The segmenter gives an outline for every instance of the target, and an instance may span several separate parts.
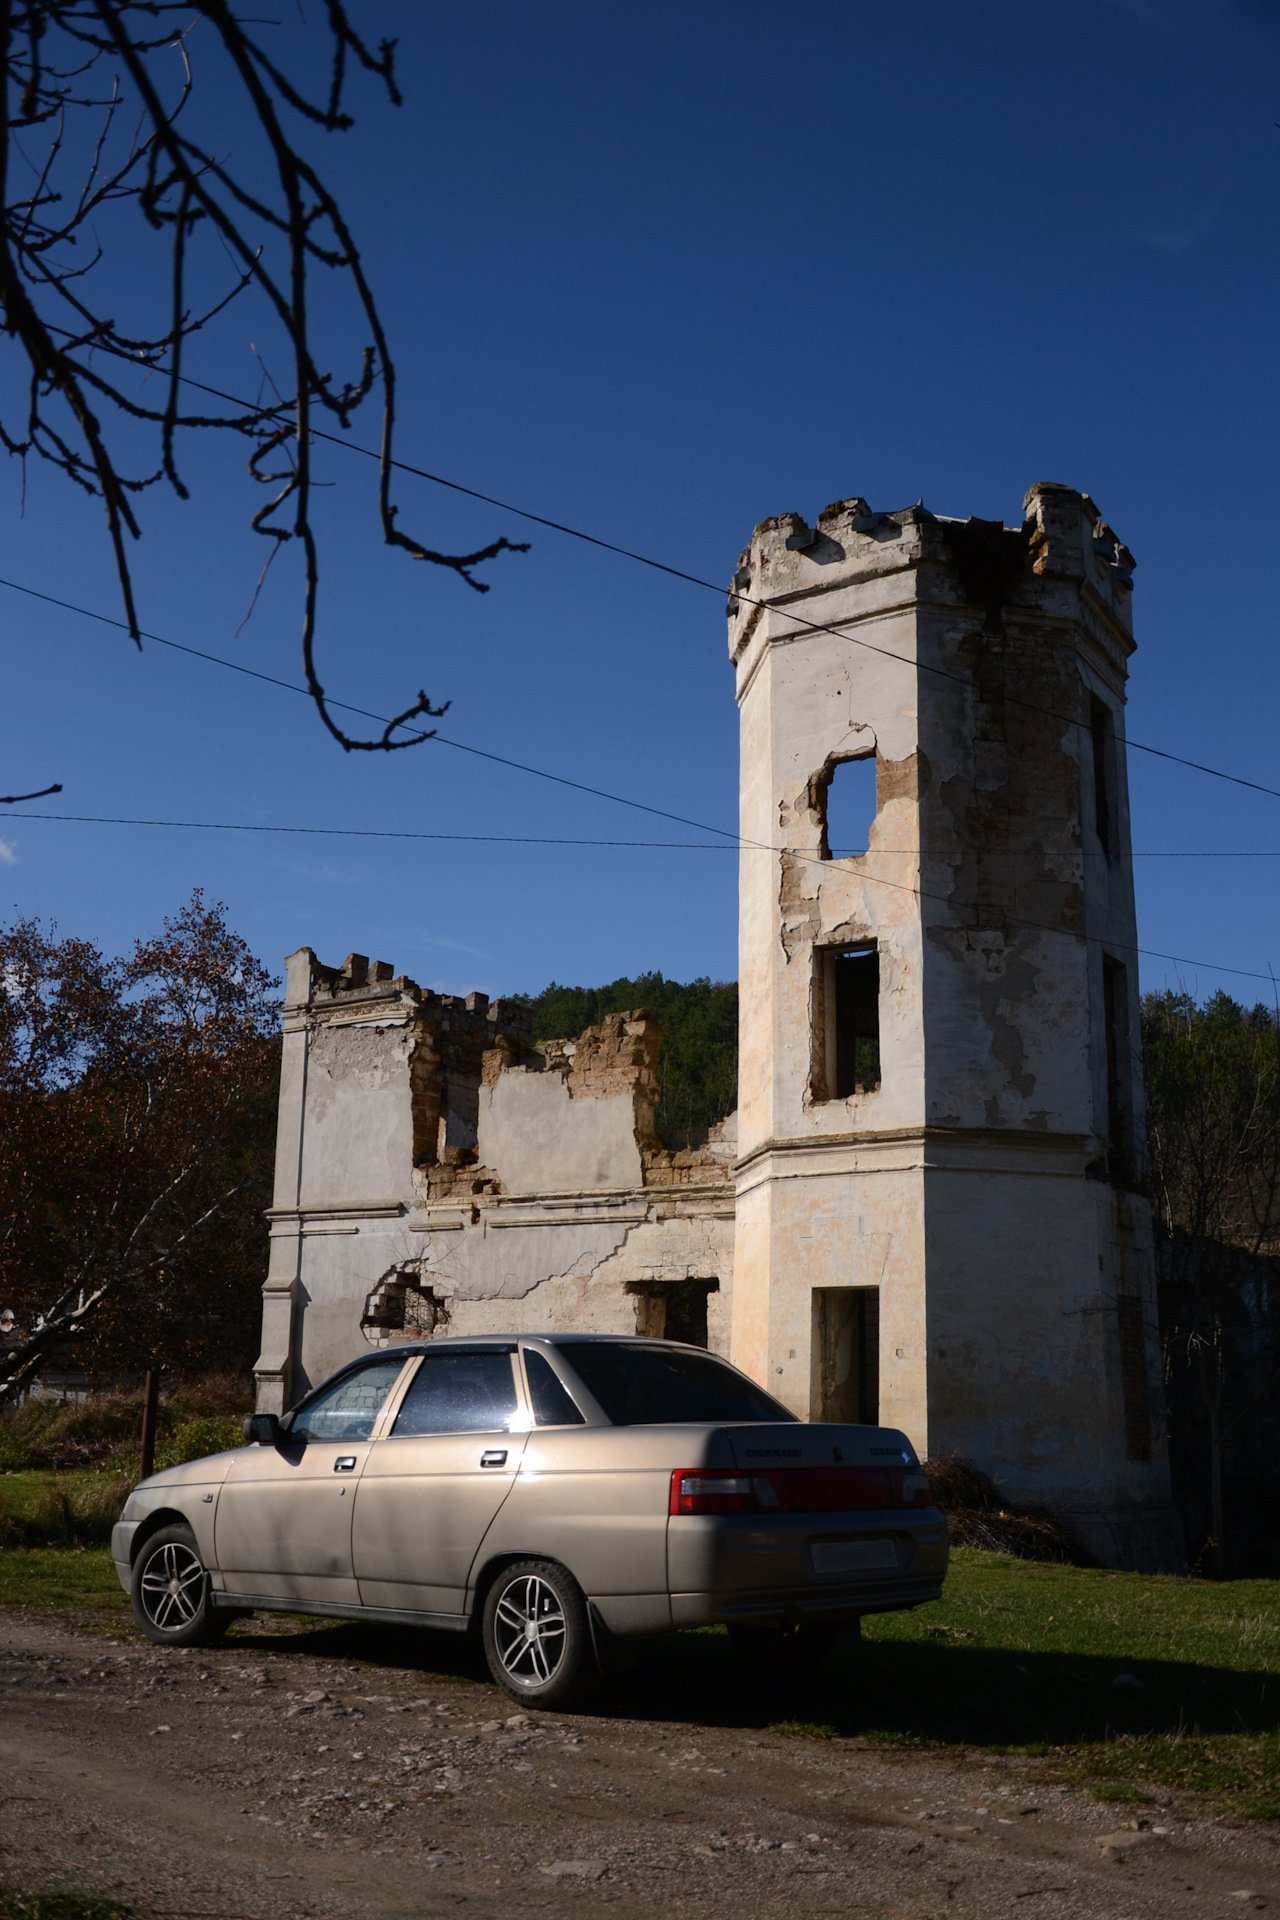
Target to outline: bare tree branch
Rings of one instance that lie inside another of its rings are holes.
[[[55,783],[44,789],[24,794],[5,796],[0,796],[0,805],[13,805],[59,793],[63,790],[61,783]]]
[[[278,546],[297,539],[303,558],[302,652],[307,685],[325,727],[345,750],[394,751],[432,737],[415,723],[445,712],[423,693],[375,739],[348,735],[331,713],[315,658],[321,561],[313,518],[312,421],[316,408],[345,425],[376,394],[383,414],[377,507],[384,542],[485,591],[475,570],[504,552],[528,549],[502,536],[469,553],[449,553],[401,530],[390,489],[397,377],[384,326],[357,247],[338,202],[282,123],[281,108],[330,133],[351,127],[343,96],[352,67],[375,77],[397,104],[392,41],[372,50],[351,25],[344,0],[326,0],[330,84],[323,101],[307,97],[249,29],[256,23],[233,0],[0,0],[0,203],[0,310],[29,367],[26,416],[21,428],[0,416],[0,444],[17,457],[35,454],[103,503],[130,634],[142,646],[127,550],[141,532],[133,497],[162,482],[186,499],[176,448],[183,432],[230,432],[251,442],[250,476],[274,491],[251,525]],[[288,345],[292,394],[241,412],[195,414],[180,405],[187,345],[243,296],[257,292]],[[119,260],[125,246],[118,218],[132,212],[169,249],[165,311],[150,328],[128,328],[92,299],[93,274]],[[251,175],[236,171],[192,121],[208,90],[197,95],[188,46],[197,44],[235,99],[246,104],[267,156]],[[313,280],[324,269],[350,297],[367,342],[350,377],[338,383],[316,356]],[[114,426],[126,423],[155,430],[157,462],[132,471],[116,456]],[[205,234],[215,243],[214,266],[232,265],[232,281],[197,310],[190,289],[209,280],[210,264],[192,250]],[[150,373],[164,376],[163,403],[151,404],[145,382]],[[60,181],[83,158],[79,188],[65,198]],[[102,371],[103,356],[127,361],[137,375]],[[140,118],[132,136],[124,131],[133,108]],[[32,177],[15,185],[15,166]]]

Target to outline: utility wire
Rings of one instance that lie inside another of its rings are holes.
[[[732,854],[741,851],[784,852],[797,859],[808,860],[810,856],[749,841],[685,842],[555,836],[450,833],[415,830],[368,829],[223,822],[119,816],[102,816],[26,811],[5,816],[9,819],[250,833],[396,840],[654,850],[690,850]],[[1280,859],[1280,850],[1181,850],[1131,851],[1128,858]],[[830,861],[816,862],[826,867],[833,861],[877,856],[946,857],[918,847],[841,848],[833,848]],[[981,858],[1026,859],[1026,854],[1017,850],[987,850]],[[1109,859],[1106,853],[1080,849],[1083,858]]]
[[[728,847],[705,843],[594,841],[508,836],[437,834],[415,831],[272,826],[259,824],[156,820],[136,818],[35,813],[19,813],[6,818],[199,830],[426,841],[463,841],[484,843],[664,848],[709,851],[730,851]],[[1075,935],[1071,929],[1004,916],[1008,924],[1022,929],[1083,938],[1089,943],[1146,957],[1155,957],[1180,966],[1274,983],[1274,975],[1180,956],[1090,934]],[[864,873],[855,876],[866,883],[908,893],[920,901],[929,900],[952,906],[947,896],[886,879],[878,875]],[[766,843],[740,840],[735,849],[766,852],[830,870],[831,862]],[[876,849],[887,853],[914,853],[918,850]]]
[[[607,800],[716,835],[740,847],[788,856],[807,864],[823,866],[829,863],[765,843],[746,841],[722,829],[550,773],[436,734],[440,743],[474,755]],[[307,697],[307,689],[216,655],[149,633],[145,637],[169,648]],[[1107,944],[1135,954],[1158,958],[1176,964],[1248,978],[1271,980],[1272,975],[1200,961],[1122,942],[1104,943],[1098,935],[1084,935],[1092,944]],[[0,584],[127,632],[125,623],[0,577]],[[866,882],[909,893],[919,900],[932,899],[951,906],[946,896],[932,894],[873,874],[860,875]],[[1060,934],[1066,929],[1011,918],[1009,923],[1030,930]],[[334,703],[361,716],[385,722],[385,717],[344,703]]]
[[[36,812],[24,812],[5,816],[5,820],[18,819],[246,833],[371,838],[388,840],[580,847],[697,850],[721,853],[738,851],[736,845],[717,842],[677,842],[431,832],[424,831],[275,825],[111,816],[90,816]]]
[[[394,457],[388,464],[401,471],[524,519],[721,596],[725,587],[655,558],[503,500]],[[909,659],[834,625],[820,623],[732,588],[731,594],[746,605],[779,612],[801,629],[827,633],[900,664],[911,665],[969,690],[968,678],[931,663]],[[1280,790],[1126,736],[1123,743],[1127,748],[1278,799]],[[1005,702],[1073,727],[1087,726],[1080,716],[1066,714],[1006,692]],[[379,462],[383,456],[356,441],[313,427],[312,436]],[[179,381],[243,409],[253,403],[181,374]],[[101,349],[137,365],[136,357],[119,348]],[[347,711],[367,717],[361,709],[332,701]],[[291,410],[283,406],[276,410],[277,417],[289,419]],[[166,373],[165,368],[147,367],[147,371]],[[66,330],[52,329],[72,337]]]
[[[438,743],[557,784],[722,837],[737,844],[737,836],[732,832],[675,814],[461,742],[435,731],[430,737]],[[142,629],[141,636],[168,648],[311,699],[306,687]],[[0,585],[128,633],[127,623],[2,577]],[[344,711],[387,725],[387,717],[332,698],[328,703]]]

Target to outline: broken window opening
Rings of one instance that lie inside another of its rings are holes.
[[[360,1327],[368,1340],[375,1346],[385,1345],[394,1339],[431,1339],[447,1331],[450,1315],[447,1301],[429,1284],[424,1285],[416,1274],[393,1269],[367,1297]]]
[[[1130,1079],[1129,1067],[1131,1043],[1127,970],[1123,963],[1103,955],[1103,980],[1106,1068],[1107,1128],[1110,1163],[1113,1176],[1122,1171],[1131,1145],[1128,1094]]]
[[[876,755],[872,754],[830,762],[812,785],[812,803],[821,816],[820,858],[841,859],[863,854],[868,850],[871,828],[877,812]]]
[[[708,1321],[708,1302],[710,1293],[719,1291],[719,1278],[672,1281],[649,1281],[628,1283],[625,1290],[636,1297],[636,1333],[651,1338],[662,1338],[707,1349],[709,1344]]]
[[[819,973],[815,997],[820,1024],[818,1059],[819,1098],[834,1100],[874,1092],[881,1084],[879,1009],[879,955],[875,942],[855,947],[817,950]]]
[[[812,1295],[812,1417],[815,1421],[879,1425],[879,1289],[874,1287],[814,1288]]]
[[[1113,859],[1117,851],[1117,825],[1115,799],[1115,728],[1113,711],[1096,696],[1092,696],[1090,704],[1090,726],[1092,749],[1094,792],[1094,821],[1097,838],[1108,861]]]

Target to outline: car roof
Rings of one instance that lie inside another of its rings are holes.
[[[391,1343],[374,1351],[380,1357],[411,1356],[427,1350],[436,1351],[443,1349],[508,1351],[521,1342],[553,1346],[592,1344],[624,1344],[666,1350],[676,1347],[700,1353],[708,1350],[658,1337],[623,1334],[531,1333],[509,1333],[437,1338]],[[372,1356],[363,1355],[360,1362]]]

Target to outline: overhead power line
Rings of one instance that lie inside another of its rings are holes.
[[[830,868],[830,862],[766,843],[738,840],[732,847],[705,842],[691,843],[561,839],[529,836],[449,834],[407,830],[277,826],[249,823],[167,820],[106,816],[89,816],[24,812],[6,818],[206,831],[423,841],[456,841],[478,843],[708,851],[719,852],[746,850],[787,856],[804,864]],[[1108,951],[1158,958],[1176,965],[1274,983],[1274,975],[1167,953],[1093,935],[1076,936],[1068,929],[1011,917],[1007,924],[1023,929],[1084,938],[1091,944],[1107,946]],[[949,904],[946,896],[865,872],[857,876],[866,883]],[[875,849],[888,854],[918,854],[918,849]],[[1228,857],[1280,857],[1280,853]],[[1195,855],[1163,857],[1200,857]]]
[[[739,851],[735,843],[651,841],[500,834],[475,834],[402,830],[278,825],[132,817],[22,812],[4,818],[63,822],[275,835],[298,835],[390,840],[578,847],[697,850],[721,853]]]
[[[508,844],[618,849],[701,851],[733,854],[744,850],[789,854],[791,858],[811,859],[793,850],[740,840],[708,842],[660,841],[587,837],[452,833],[448,832],[167,819],[127,816],[102,816],[26,811],[5,816],[9,819],[260,834],[490,844]],[[1280,850],[1192,850],[1136,850],[1128,856],[1134,859],[1280,859]],[[915,847],[833,848],[831,860],[880,856],[934,857],[931,850]],[[1015,850],[984,851],[982,859],[1027,857]],[[1109,860],[1100,850],[1094,858]],[[1083,857],[1091,857],[1089,849],[1081,849]]]
[[[398,470],[613,554],[721,596],[726,587],[666,562],[478,490],[395,457],[389,464]],[[899,664],[908,664],[969,690],[969,679],[934,664],[905,657],[834,625],[812,621],[788,608],[779,607],[734,588],[733,595],[743,603],[778,612],[801,629],[831,634]],[[1127,736],[1125,747],[1280,800],[1280,790]],[[1083,719],[1007,693],[1004,702],[1075,728],[1088,725]],[[351,439],[312,427],[311,436],[378,462],[383,456]],[[254,404],[183,374],[180,382],[243,409]],[[135,364],[134,357],[115,348],[103,349]],[[362,709],[332,701],[347,711],[371,718]],[[291,410],[283,405],[277,411],[279,418],[289,419]],[[167,371],[148,365],[145,371]]]
[[[434,731],[431,737],[433,742],[587,794],[737,842],[737,836],[728,830],[700,822],[661,809],[464,743]],[[142,629],[140,635],[154,643],[309,699],[311,695],[304,686]],[[0,577],[0,585],[127,633],[130,629],[123,621],[64,600],[28,586]],[[386,716],[331,698],[329,706],[388,725]]]
[[[784,854],[817,866],[825,862],[765,843],[744,841],[728,831],[578,782],[436,734],[434,738],[441,744],[579,791],[717,836],[737,846]],[[309,698],[305,688],[202,650],[148,632],[143,636],[169,648]],[[1103,943],[1098,936],[1085,935],[1090,942],[1184,966],[1275,983],[1271,975],[1210,962],[1199,961],[1121,942]],[[0,577],[0,584],[126,632],[126,623]],[[931,894],[876,875],[864,874],[866,882],[913,894],[918,899],[934,899],[950,905],[944,896]],[[1009,923],[1029,930],[1061,934],[1063,928],[1012,918]],[[335,701],[333,705],[385,723],[385,716]]]
[[[484,747],[470,747],[460,739],[450,739],[447,733],[434,732],[430,737],[442,747],[451,747],[481,760],[493,760],[496,766],[510,766],[518,774],[531,774],[535,780],[552,780],[559,787],[572,787],[575,793],[591,793],[599,801],[611,801],[618,806],[632,806],[643,814],[654,814],[658,820],[670,820],[683,828],[697,828],[698,833],[717,833],[737,845],[737,835],[726,828],[713,828],[700,820],[687,820],[683,814],[671,814],[662,806],[651,806],[645,801],[630,801],[620,793],[608,793],[604,787],[590,787],[580,780],[568,780],[564,774],[551,774],[542,766],[528,766],[524,760],[511,760],[500,753],[488,753]],[[143,639],[152,639],[157,647],[169,647],[175,653],[187,653],[195,660],[207,660],[210,666],[223,666],[233,674],[246,674],[250,680],[261,680],[271,687],[284,687],[285,693],[300,693],[308,702],[312,694],[294,680],[280,680],[276,674],[264,674],[255,666],[242,666],[239,660],[228,660],[219,653],[205,653],[204,647],[186,647],[182,641],[139,629]],[[23,593],[69,612],[78,612],[86,618],[129,634],[127,622],[62,599],[55,593],[41,593],[39,588],[26,588],[17,580],[0,580],[0,588],[12,588],[13,593]],[[349,701],[330,701],[329,705],[388,726],[388,718],[365,707],[353,707]]]

